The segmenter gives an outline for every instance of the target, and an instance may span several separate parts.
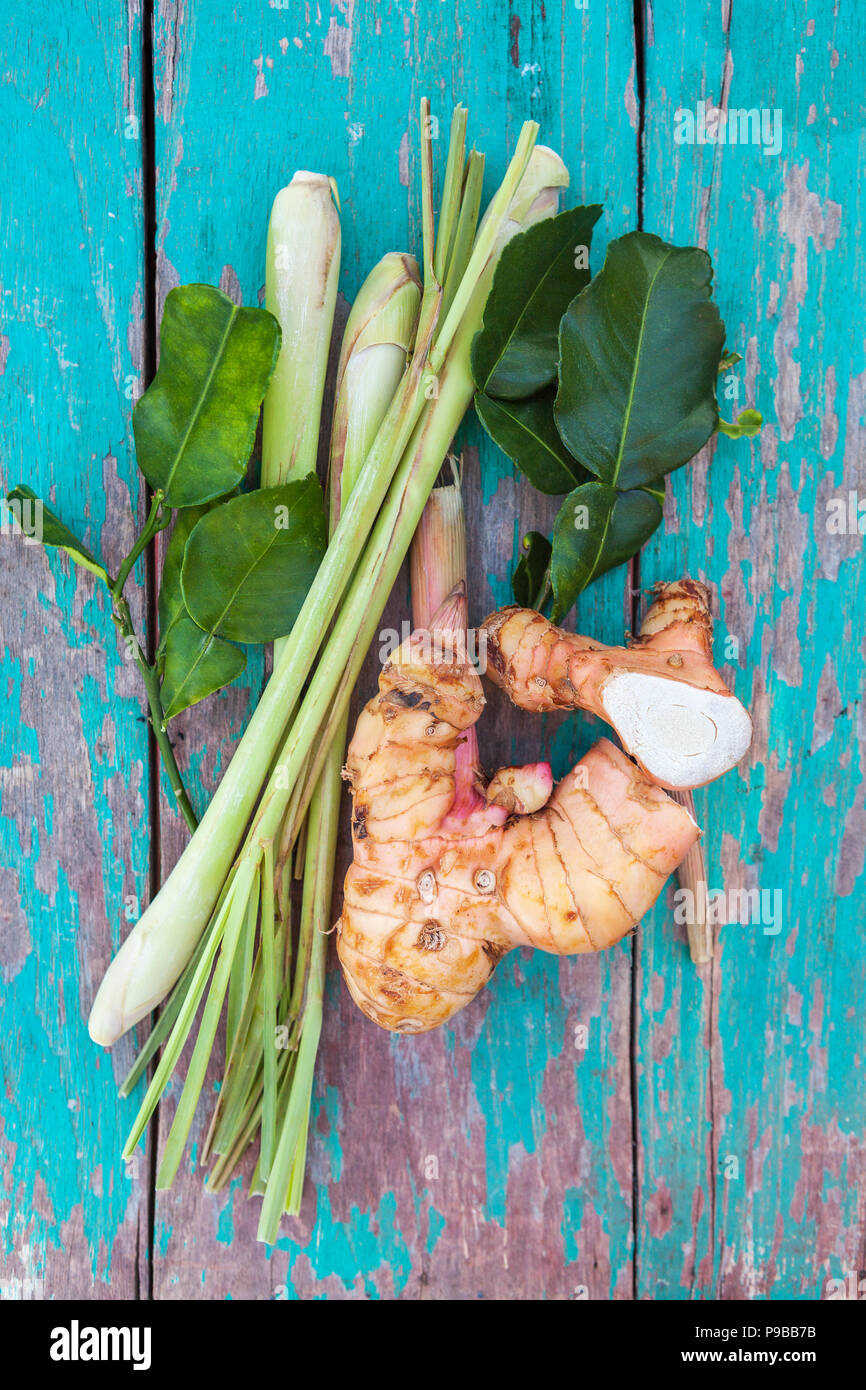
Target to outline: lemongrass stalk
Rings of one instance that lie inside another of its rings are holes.
[[[250,1094],[255,1090],[262,1052],[263,1016],[261,980],[262,962],[260,949],[257,955],[253,982],[236,1038],[227,1058],[225,1070],[218,1097],[202,1147],[202,1162],[206,1162],[213,1152],[223,1153],[243,1114],[248,1110]]]
[[[261,1100],[259,1100],[235,1138],[230,1149],[220,1155],[207,1175],[205,1181],[205,1191],[210,1195],[216,1195],[222,1190],[237,1165],[242,1159],[247,1148],[254,1140],[258,1129],[261,1116]]]
[[[290,1054],[290,1062],[282,1069],[279,1079],[279,1087],[278,1104],[283,1110],[287,1104],[297,1059],[297,1054]],[[248,1196],[263,1195],[266,1189],[266,1182],[261,1173],[261,1161],[259,1156],[254,1167],[248,1188]],[[261,1103],[258,1105],[258,1118],[261,1119]],[[236,1148],[233,1152],[238,1153]]]
[[[266,257],[266,307],[279,320],[282,336],[279,356],[263,404],[261,486],[270,487],[315,472],[322,403],[334,318],[341,257],[341,233],[336,182],[319,173],[298,171],[274,199],[268,230]],[[273,644],[276,661],[286,641],[282,637]]]
[[[435,228],[433,201],[432,125],[430,117],[430,106],[429,99],[425,97],[420,102],[421,143],[420,147],[421,167],[423,276],[425,291],[430,291],[437,284],[434,272]]]
[[[473,149],[467,158],[463,184],[463,191],[458,221],[451,249],[444,283],[443,296],[440,315],[447,315],[457,289],[467,268],[477,230],[482,192],[485,156]]]
[[[283,855],[282,848],[278,860],[278,908],[280,920],[287,924],[287,928],[283,959],[283,965],[284,977],[288,977],[291,965],[292,948],[290,924],[291,914],[291,892],[292,872],[291,853],[290,848]]]
[[[297,860],[293,868],[291,862],[292,848],[295,839],[290,843],[281,834],[277,860],[281,888],[280,909],[281,917],[285,919],[291,910],[291,882],[297,878]],[[309,768],[305,766],[295,786],[283,820],[294,824],[298,819],[298,808],[304,796],[304,788],[309,787],[310,795],[316,779],[309,776]],[[302,812],[305,816],[309,801],[308,796]],[[285,963],[287,976],[290,962],[287,958]]]
[[[402,378],[414,342],[421,296],[421,283],[415,258],[402,253],[387,253],[364,280],[347,319],[338,367],[331,441],[330,496],[332,531],[342,509],[343,500],[350,495]]]
[[[299,838],[309,807],[311,797],[322,768],[326,750],[316,745],[309,755],[304,770],[297,780],[283,818],[277,862],[279,873],[285,878],[288,863],[295,854],[295,877],[298,878]],[[333,718],[330,710],[323,718],[322,726],[335,731],[339,722],[339,717]],[[301,878],[303,875],[303,867],[301,863]]]
[[[308,1106],[299,1137],[292,1166],[285,1206],[286,1215],[293,1216],[300,1215],[302,1201],[309,1128],[309,1106]]]
[[[453,467],[454,483],[433,488],[425,505],[410,551],[410,583],[412,610],[413,629],[427,629],[433,615],[458,583],[467,581],[465,516],[458,468]]]
[[[424,390],[445,368],[446,342],[462,335],[468,380],[468,346],[479,324],[501,235],[524,174],[531,174],[530,154],[537,127],[527,122],[485,227],[479,230],[470,260],[449,312],[444,334],[437,334],[435,366],[431,346],[442,289],[426,279],[413,358],[363,468],[363,485],[353,490],[313,584],[261,700],[195,835],[166,883],[113,960],[99,990],[90,1018],[90,1032],[96,1041],[110,1044],[160,1001],[181,973],[219,898],[247,823],[285,728],[356,562],[418,423],[436,412],[437,401]],[[310,746],[329,696],[314,717],[306,697],[276,767],[279,774],[291,762],[288,793]],[[324,656],[330,659],[331,694],[339,682],[340,670],[358,634],[343,627],[338,642],[332,634],[326,641]],[[429,139],[423,145],[425,266],[432,266],[432,231],[428,226],[430,202]],[[270,797],[270,812],[278,811],[269,832],[262,832],[263,815],[257,817],[255,838],[275,838],[288,797]],[[403,539],[402,554],[407,551],[412,531]],[[461,413],[471,397],[471,380]]]
[[[315,471],[322,401],[336,301],[341,252],[341,233],[335,182],[324,175],[301,170],[295,173],[290,183],[275,196],[267,235],[265,307],[278,319],[282,333],[280,354],[264,400],[262,430],[262,486],[273,486]]]

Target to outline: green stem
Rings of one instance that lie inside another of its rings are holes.
[[[131,550],[122,563],[117,578],[111,586],[112,599],[115,603],[121,599],[127,579],[137,561],[155,536],[170,524],[172,514],[171,509],[160,515],[165,494],[159,489],[153,494],[150,510],[144,526]]]
[[[164,725],[164,713],[162,709],[159,678],[155,668],[143,662],[141,667],[147,695],[151,718],[151,723],[162,761],[177,805],[191,833],[197,829],[198,821],[183,783],[174,753]]]
[[[150,722],[176,803],[190,831],[195,832],[198,822],[183,783],[170,741],[167,736],[157,668],[148,663],[143,653],[132,623],[130,609],[123,593],[128,578],[138,560],[155,536],[171,523],[172,510],[161,511],[165,495],[158,489],[153,495],[147,520],[132,548],[121,564],[117,577],[109,586],[113,609],[113,619],[126,643],[131,643],[135,659],[143,678],[150,714]]]
[[[125,642],[132,644],[135,660],[143,678],[150,714],[150,721],[165,770],[177,805],[190,831],[196,832],[198,821],[184,786],[171,744],[164,726],[164,713],[161,701],[160,682],[156,666],[151,666],[145,658],[133,626],[128,603],[120,594],[118,587],[120,578],[112,589],[114,605],[113,619]]]

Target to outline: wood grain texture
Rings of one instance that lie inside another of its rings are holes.
[[[821,1298],[830,1280],[863,1268],[863,954],[860,948],[866,822],[863,817],[863,536],[829,534],[827,500],[864,492],[862,201],[850,196],[864,172],[863,95],[857,57],[866,39],[863,10],[794,4],[691,6],[686,29],[681,5],[655,0],[647,51],[646,226],[664,236],[707,245],[716,266],[718,299],[732,347],[745,357],[735,372],[740,407],[757,402],[767,421],[759,441],[721,441],[670,481],[665,532],[642,552],[641,575],[646,583],[687,571],[712,583],[717,597],[716,657],[755,718],[755,743],[744,765],[696,798],[706,824],[710,887],[765,893],[761,920],[719,928],[715,964],[695,972],[671,929],[640,932],[638,1058],[640,1132],[639,1293],[643,1297]],[[780,114],[782,147],[775,155],[754,144],[675,144],[675,112],[700,102]]]
[[[866,39],[863,13],[822,0],[697,0],[633,6],[568,0],[334,0],[329,4],[166,0],[154,9],[157,309],[173,284],[204,279],[248,305],[263,299],[265,229],[273,195],[300,166],[336,176],[343,206],[342,310],[383,251],[419,248],[416,105],[428,93],[440,122],[440,175],[452,102],[468,104],[471,136],[488,155],[485,193],[493,192],[524,117],[533,116],[572,170],[570,201],[604,201],[592,262],[643,213],[645,229],[711,250],[742,406],[757,402],[768,422],[759,442],[722,440],[669,481],[665,526],[642,552],[641,585],[689,572],[712,583],[718,606],[716,656],[756,718],[756,743],[745,766],[699,796],[713,888],[761,890],[776,920],[720,928],[715,964],[695,970],[673,915],[674,884],[635,936],[600,958],[565,960],[512,952],[489,989],[446,1030],[412,1039],[381,1034],[352,1006],[333,960],[316,1086],[305,1207],[271,1252],[255,1242],[259,1207],[238,1179],[220,1200],[204,1195],[195,1142],[172,1191],[154,1195],[152,1285],[155,1298],[711,1299],[827,1297],[829,1279],[864,1270],[863,960],[856,937],[864,910],[863,535],[828,528],[834,502],[866,497],[863,332],[863,100],[857,60]],[[83,1025],[95,984],[121,931],[124,896],[146,898],[151,853],[165,876],[187,839],[164,791],[151,808],[142,695],[90,580],[3,534],[3,663],[0,968],[3,980],[0,1296],[147,1294],[147,1155],[131,1180],[117,1158],[135,1106],[114,1095],[130,1051],[97,1055]],[[125,120],[140,111],[140,15],[75,2],[61,25],[7,38],[0,115],[11,134],[2,271],[0,366],[11,412],[4,482],[31,481],[114,565],[129,544],[128,503],[139,507],[126,391],[142,360],[142,153]],[[505,600],[520,536],[549,525],[556,506],[521,483],[471,419],[462,430],[472,622]],[[265,663],[254,654],[240,683],[170,725],[199,810],[215,788],[262,685]],[[520,716],[490,689],[480,748],[487,767],[549,756],[560,776],[600,733],[593,720]],[[675,142],[676,112],[704,101],[781,113],[781,150]],[[576,624],[607,642],[619,642],[635,614],[629,574],[619,569],[581,599]],[[404,575],[382,622],[397,630],[410,611]],[[355,707],[374,691],[379,661],[370,653]],[[164,1138],[179,1087],[159,1111]],[[343,825],[339,878],[351,852]]]
[[[14,1299],[69,1296],[134,1297],[144,1281],[148,1239],[146,1163],[132,1177],[118,1160],[129,1113],[115,1089],[133,1054],[130,1038],[112,1055],[96,1052],[85,1027],[94,990],[120,937],[125,908],[145,902],[149,879],[148,749],[143,697],[134,668],[123,659],[105,600],[91,576],[4,529],[0,542],[2,688],[0,973],[2,977],[0,1168],[0,1296]],[[101,4],[67,9],[60,20],[4,14],[0,125],[4,132],[2,292],[3,485],[26,481],[114,568],[130,547],[140,488],[129,441],[133,386],[141,368],[142,265],[140,20],[136,9]],[[142,592],[130,589],[135,620],[142,621]]]

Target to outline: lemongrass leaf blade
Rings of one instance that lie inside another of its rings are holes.
[[[439,284],[444,284],[444,278],[459,216],[464,168],[466,126],[468,113],[465,107],[457,105],[453,112],[438,226],[436,232],[433,263],[433,272]]]
[[[274,877],[273,844],[269,841],[264,848],[264,865],[262,877],[261,912],[263,1021],[263,1108],[262,1115],[261,1168],[266,1178],[269,1173],[275,1146],[276,1076],[277,1019],[276,1014],[276,968],[274,944]]]
[[[285,1207],[285,1214],[291,1216],[300,1216],[302,1202],[309,1128],[309,1101],[299,1137],[295,1155],[292,1166]]]
[[[230,976],[227,1011],[226,1066],[235,1044],[253,983],[256,927],[258,916],[258,905],[255,897],[251,894],[247,907],[239,948],[236,952]]]
[[[510,205],[525,172],[536,140],[539,128],[536,122],[526,121],[523,126],[518,142],[502,183],[491,201],[484,221],[479,229],[467,267],[444,320],[437,327],[434,348],[431,352],[431,365],[434,371],[439,370],[470,303],[479,280],[492,257]]]
[[[171,1032],[196,969],[207,944],[208,936],[206,932],[198,944],[195,952],[158,1018],[153,1025],[146,1041],[138,1053],[134,1062],[119,1088],[119,1095],[124,1098],[129,1096],[144,1073],[150,1061]]]
[[[253,891],[258,872],[257,864],[253,872],[240,875],[232,895],[222,938],[220,954],[213,975],[198,1034],[180,1098],[166,1142],[156,1179],[157,1190],[164,1190],[172,1186],[187,1140],[205,1077],[228,985],[229,975],[246,913],[248,894]]]
[[[312,1088],[312,1076],[321,1028],[322,1011],[320,1002],[305,1022],[286,1112],[264,1196],[256,1238],[272,1246],[278,1237],[281,1218],[284,1212],[292,1166],[308,1110]]]
[[[122,1152],[124,1158],[131,1157],[153,1114],[171,1075],[176,1067],[200,1004],[221,938],[225,922],[225,911],[221,910],[206,941],[204,949],[178,1013],[177,1018]]]
[[[477,231],[482,193],[485,160],[484,155],[473,149],[467,159],[463,191],[458,222],[445,275],[440,315],[444,323],[455,295],[468,265]]]

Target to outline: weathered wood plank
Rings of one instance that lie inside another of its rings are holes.
[[[128,1116],[115,1091],[132,1054],[129,1040],[110,1058],[92,1045],[85,1027],[93,992],[129,914],[145,899],[149,881],[148,752],[143,696],[134,667],[123,660],[104,599],[91,576],[3,529],[0,615],[4,702],[0,735],[0,857],[3,891],[0,944],[4,1028],[0,1034],[0,1166],[0,1297],[133,1297],[147,1274],[147,1194],[145,1166],[132,1178],[118,1161]],[[4,76],[0,89],[0,125],[4,131],[2,288],[0,340],[6,419],[3,484],[31,484],[115,570],[133,539],[130,505],[139,506],[140,491],[131,448],[132,387],[142,362],[141,30],[138,8],[101,4],[69,7],[46,23],[7,11],[3,19]],[[141,590],[129,588],[136,623],[142,622]]]
[[[645,549],[641,574],[645,583],[688,571],[712,581],[719,600],[716,655],[755,717],[756,741],[746,765],[697,798],[707,825],[710,887],[767,892],[763,922],[721,928],[714,967],[695,971],[668,916],[641,934],[638,1057],[640,1129],[639,1295],[644,1297],[821,1298],[830,1279],[863,1268],[863,954],[859,947],[864,858],[862,686],[863,537],[852,530],[830,534],[828,502],[864,492],[863,211],[855,195],[864,167],[862,84],[857,58],[866,40],[863,11],[855,7],[737,4],[689,6],[656,1],[648,11],[646,226],[681,242],[701,241],[712,253],[730,345],[746,358],[736,372],[742,406],[757,400],[767,422],[759,443],[724,441],[671,480],[665,536]],[[675,144],[675,112],[701,102],[766,110],[770,138],[774,111],[781,113],[781,150],[773,155],[755,144]]]
[[[866,843],[861,720],[864,562],[855,509],[863,490],[862,214],[852,194],[864,162],[862,98],[854,64],[866,34],[856,9],[706,5],[699,16],[660,0],[646,10],[646,228],[711,249],[732,347],[746,346],[739,405],[756,398],[769,421],[759,445],[722,443],[670,483],[666,531],[643,553],[643,584],[689,569],[717,586],[717,655],[756,715],[757,745],[747,766],[698,798],[707,820],[711,886],[780,892],[781,922],[725,927],[713,969],[694,971],[667,898],[635,940],[597,961],[511,956],[487,995],[438,1036],[392,1040],[364,1023],[333,970],[317,1085],[307,1205],[271,1257],[254,1242],[258,1210],[237,1183],[221,1203],[206,1197],[192,1164],[156,1205],[157,1297],[631,1297],[826,1297],[829,1280],[863,1269],[862,955],[856,945]],[[176,282],[207,278],[252,304],[261,292],[265,224],[272,194],[299,164],[337,174],[344,204],[343,293],[350,298],[376,255],[418,242],[417,167],[408,128],[421,93],[430,90],[445,131],[452,98],[467,101],[493,186],[525,114],[567,158],[577,198],[605,198],[607,217],[597,245],[635,224],[637,103],[631,13],[518,0],[509,7],[339,1],[331,7],[160,5],[156,25],[159,301]],[[147,748],[141,693],[90,580],[5,534],[3,641],[7,693],[0,760],[5,901],[0,943],[4,996],[0,1296],[133,1295],[147,1278],[146,1192],[117,1162],[132,1107],[114,1094],[131,1049],[96,1057],[83,1025],[96,982],[122,930],[119,903],[147,897]],[[0,109],[9,140],[0,356],[14,409],[6,482],[29,479],[115,564],[129,543],[131,381],[141,372],[141,162],[139,20],[73,11],[64,30],[10,37]],[[520,534],[548,522],[553,510],[523,487],[471,424],[465,454],[474,620],[508,596],[508,573]],[[200,807],[216,784],[264,677],[255,658],[242,683],[173,726]],[[561,774],[597,734],[587,720],[536,722],[517,716],[492,692],[481,744],[488,765],[549,755]],[[675,110],[706,100],[782,113],[782,150],[674,143]],[[579,625],[615,642],[630,618],[622,571],[593,588],[579,607]],[[637,952],[638,1211],[636,1260],[632,1251],[631,972]],[[186,836],[164,798],[159,812],[162,872],[172,865]],[[402,580],[382,624],[398,627],[410,605]],[[369,660],[358,699],[374,689],[377,661]]]
[[[257,1209],[236,1185],[222,1203],[202,1196],[200,1172],[183,1172],[173,1193],[157,1195],[154,1292],[161,1297],[440,1297],[631,1296],[631,1117],[629,1097],[630,952],[627,947],[597,962],[510,957],[486,998],[432,1038],[391,1039],[362,1020],[332,970],[317,1087],[306,1206],[270,1259],[254,1240]],[[238,287],[246,303],[255,303],[262,284],[266,219],[273,194],[297,167],[321,168],[337,177],[343,204],[343,292],[350,298],[379,254],[419,243],[416,152],[408,133],[420,95],[429,90],[445,135],[453,98],[469,104],[473,137],[489,154],[487,187],[492,191],[524,117],[540,119],[543,139],[563,150],[578,197],[605,198],[608,219],[600,240],[633,224],[636,213],[636,113],[631,15],[527,3],[441,6],[435,0],[362,6],[348,2],[305,14],[261,7],[163,5],[156,29],[160,289],[198,277]],[[552,516],[471,428],[466,463],[473,621],[507,596],[512,554],[522,532]],[[493,699],[481,740],[489,764],[551,755],[561,775],[593,738],[586,721],[544,724],[519,717]],[[207,790],[222,767],[248,706],[250,684],[178,723],[189,759]],[[592,592],[582,615],[608,641],[621,638],[628,611],[622,573]],[[409,609],[403,584],[384,622],[397,626]],[[163,816],[166,869],[180,846],[177,832]],[[375,663],[370,661],[362,683],[363,699],[374,689]],[[575,1046],[579,1023],[589,1030],[586,1049]]]

